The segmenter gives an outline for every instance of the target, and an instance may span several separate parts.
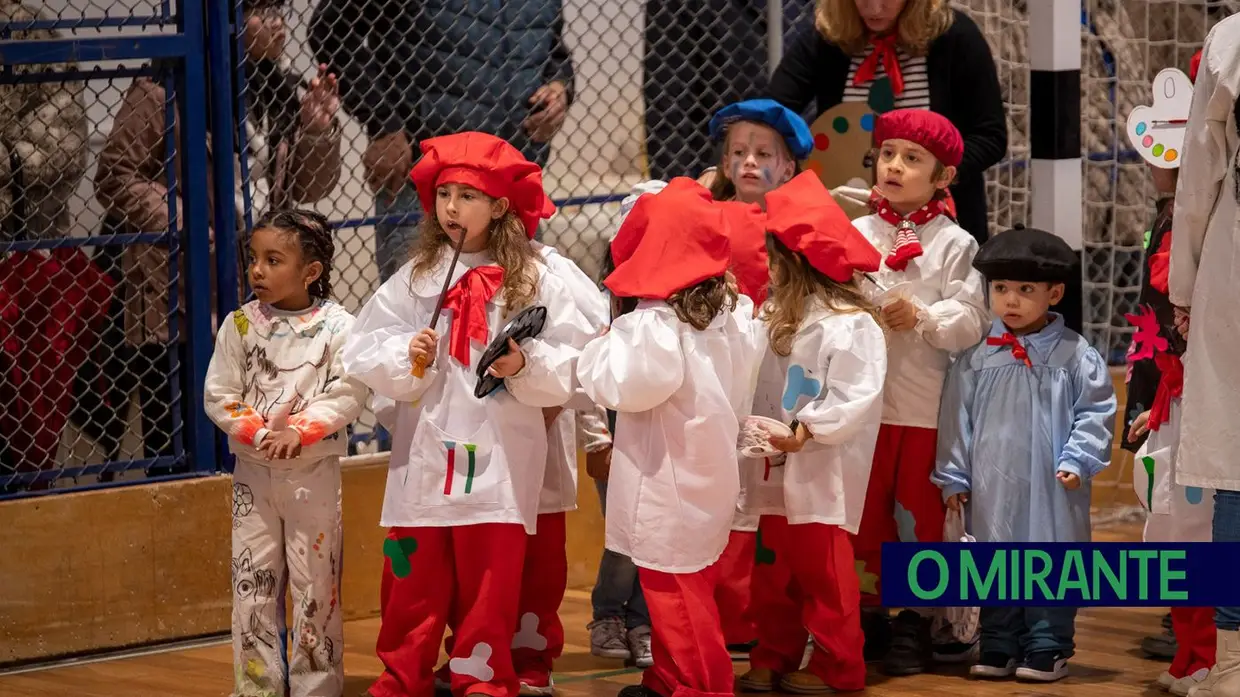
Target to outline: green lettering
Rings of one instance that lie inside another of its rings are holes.
[[[1130,550],[1128,553],[1129,558],[1139,560],[1139,591],[1138,598],[1142,600],[1148,599],[1149,595],[1149,562],[1157,557],[1157,552],[1153,550]]]
[[[1094,550],[1092,556],[1093,576],[1093,595],[1095,599],[1101,599],[1103,595],[1101,588],[1101,576],[1106,576],[1109,584],[1114,592],[1117,600],[1127,600],[1127,560],[1125,552],[1121,552],[1120,572],[1118,577],[1110,566],[1104,554],[1099,550]]]
[[[1066,554],[1060,578],[1056,600],[1064,600],[1067,590],[1072,589],[1078,591],[1083,601],[1090,600],[1089,586],[1080,550],[1069,550]]]
[[[923,550],[916,553],[910,563],[907,574],[910,590],[921,600],[934,600],[941,596],[949,584],[949,573],[947,561],[940,553],[932,550]],[[939,578],[938,583],[932,591],[926,591],[919,583],[917,577],[917,571],[921,562],[928,559],[936,563],[939,568]]]
[[[1045,578],[1051,573],[1052,561],[1050,555],[1043,550],[1025,550],[1024,560],[1026,576],[1024,586],[1024,601],[1034,601],[1033,590],[1034,583],[1040,587],[1043,599],[1052,599],[1054,596],[1045,582]],[[1034,560],[1042,561],[1042,568],[1036,571],[1032,568]]]
[[[1006,556],[1005,551],[999,550],[990,562],[984,582],[981,578],[979,571],[971,553],[966,546],[962,549],[961,558],[961,599],[987,600],[997,578],[1000,597],[1004,595]],[[974,590],[975,595],[969,596],[970,587]]]
[[[1019,589],[1020,571],[1020,555],[1018,550],[1013,549],[1009,559],[1011,572],[1010,583],[1010,592],[1009,597],[1001,599],[1012,600],[1016,600],[1020,599]]]
[[[1182,590],[1172,591],[1169,587],[1169,582],[1173,580],[1182,581],[1186,579],[1186,571],[1182,570],[1171,571],[1169,563],[1172,559],[1181,560],[1186,559],[1186,553],[1182,550],[1164,550],[1159,553],[1160,567],[1160,600],[1187,600],[1188,596],[1187,592]]]

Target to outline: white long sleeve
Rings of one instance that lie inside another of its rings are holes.
[[[823,376],[823,389],[818,396],[796,412],[796,417],[811,433],[815,442],[826,445],[836,445],[847,441],[872,424],[880,409],[886,372],[886,344],[882,330],[870,316],[862,313],[837,317],[830,325],[816,327],[820,344],[817,374]]]
[[[577,374],[583,390],[594,403],[617,412],[641,412],[648,411],[668,400],[684,380],[685,366],[679,336],[666,316],[673,311],[665,306],[661,307],[642,307],[617,319],[608,333],[588,343],[580,355]]]
[[[942,299],[922,307],[916,329],[930,346],[954,354],[972,347],[981,340],[989,323],[989,311],[985,304],[985,280],[979,272],[972,267],[972,261],[978,250],[978,245],[972,237],[953,239],[944,258],[940,274]]]
[[[421,378],[414,375],[408,349],[413,338],[430,324],[430,318],[419,311],[419,306],[410,295],[407,266],[381,286],[360,312],[341,353],[342,363],[348,374],[364,383],[378,395],[395,401],[412,402],[420,398],[439,374],[438,365],[440,361],[449,359],[446,350],[448,342],[442,331],[435,360]]]

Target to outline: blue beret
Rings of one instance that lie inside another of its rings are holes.
[[[751,121],[764,124],[776,130],[784,139],[795,158],[799,160],[808,157],[813,147],[813,138],[808,125],[801,116],[773,100],[767,99],[756,99],[731,104],[721,109],[715,114],[710,123],[710,136],[717,141],[722,138],[725,128],[736,121]]]

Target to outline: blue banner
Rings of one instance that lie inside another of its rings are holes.
[[[1087,543],[1081,544],[1059,543],[887,543],[882,548],[882,604],[888,607],[1111,606],[1199,607],[1240,606],[1240,543]]]

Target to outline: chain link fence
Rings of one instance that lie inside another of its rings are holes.
[[[178,90],[176,60],[102,60],[98,57],[157,49],[176,33],[177,16],[168,2],[153,0],[102,3],[85,0],[0,0],[0,41],[5,41],[0,79],[0,496],[189,474],[188,422],[194,418],[186,362],[185,212],[168,202],[181,200],[180,154],[173,138],[174,106],[186,96]],[[146,41],[119,42],[136,34]],[[205,196],[203,180],[192,185]],[[42,56],[66,57],[42,63]]]

